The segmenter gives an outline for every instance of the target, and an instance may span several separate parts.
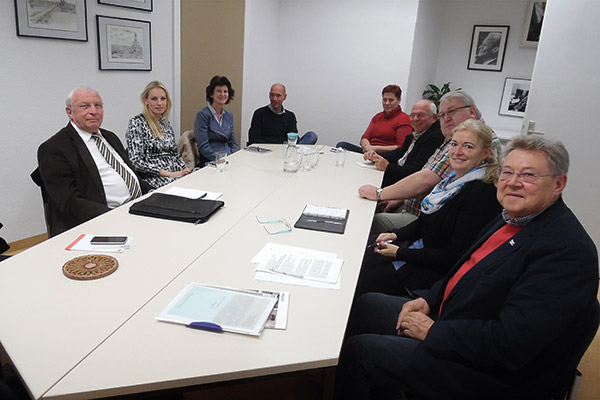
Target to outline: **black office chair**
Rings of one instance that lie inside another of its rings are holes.
[[[8,258],[9,256],[2,255],[2,253],[3,253],[9,249],[10,247],[6,241],[2,238],[0,236],[0,261],[1,261]],[[2,223],[0,223],[0,228],[2,228]]]
[[[48,236],[51,237],[51,214],[49,201],[49,197],[47,193],[40,174],[39,167],[37,167],[30,175],[31,178],[36,185],[40,187],[43,203],[44,214]]]
[[[574,344],[573,351],[570,356],[565,361],[564,366],[566,385],[567,389],[561,389],[554,398],[558,400],[574,400],[576,396],[582,377],[581,373],[577,368],[586,351],[592,342],[598,330],[600,323],[600,305],[595,298],[588,306],[586,310],[582,315],[582,320],[578,321],[578,325],[571,328],[571,332],[579,332],[580,334]]]

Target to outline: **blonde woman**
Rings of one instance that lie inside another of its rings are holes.
[[[160,81],[152,81],[146,87],[140,96],[143,107],[143,112],[131,118],[126,131],[127,149],[129,157],[141,178],[156,189],[192,172],[186,166],[178,152],[173,129],[168,119],[168,115],[172,104],[166,87]]]

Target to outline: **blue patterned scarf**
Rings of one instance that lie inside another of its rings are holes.
[[[456,178],[456,171],[452,171],[448,177],[437,184],[431,192],[421,201],[421,213],[430,214],[437,212],[446,203],[459,193],[465,184],[471,181],[480,180],[484,179],[487,168],[487,164],[483,164],[471,170],[460,178]]]

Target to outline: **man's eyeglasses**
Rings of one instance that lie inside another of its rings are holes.
[[[466,105],[468,106],[464,106],[449,110],[445,112],[440,112],[439,115],[440,119],[444,119],[447,115],[451,117],[453,117],[457,111],[462,110],[460,109],[470,108],[471,106]]]
[[[262,225],[264,229],[268,234],[273,235],[284,233],[287,233],[292,231],[291,225],[284,219],[278,219],[274,220],[262,221],[255,215],[257,221]],[[270,224],[281,224],[277,226]],[[268,229],[267,226],[275,228]]]
[[[530,172],[516,172],[511,169],[507,168],[501,168],[498,170],[499,180],[502,181],[510,181],[515,174],[521,182],[525,183],[532,184],[537,182],[539,178],[550,176],[554,176],[556,175],[551,173],[549,174],[538,174]]]

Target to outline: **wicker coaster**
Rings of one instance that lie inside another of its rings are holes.
[[[118,262],[113,256],[101,255],[86,255],[77,257],[72,259],[63,265],[62,269],[65,276],[71,279],[78,280],[89,280],[98,279],[112,274],[118,267]]]

